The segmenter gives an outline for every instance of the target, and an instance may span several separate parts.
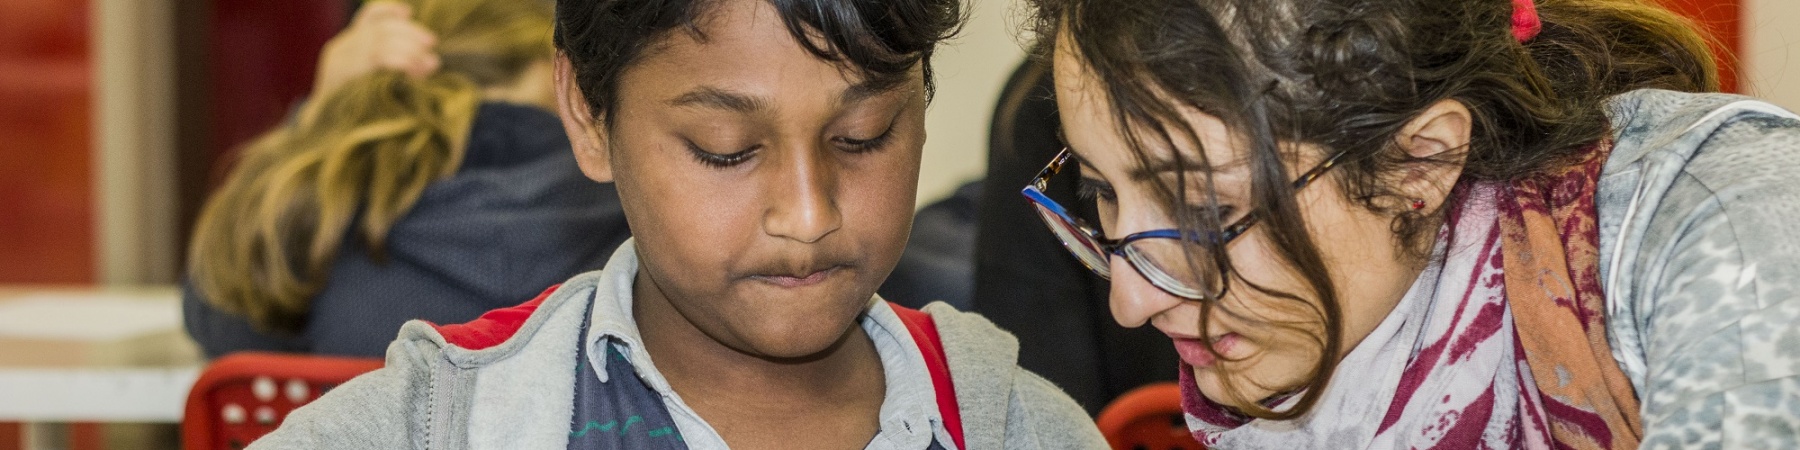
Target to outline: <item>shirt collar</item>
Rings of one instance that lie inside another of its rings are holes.
[[[904,324],[888,303],[876,296],[859,322],[874,344],[882,362],[886,386],[885,396],[879,415],[881,429],[870,443],[867,449],[925,449],[934,439],[947,449],[954,447],[936,404],[936,394],[921,351]],[[589,327],[583,337],[593,375],[608,383],[605,343],[615,345],[632,365],[635,372],[645,383],[660,394],[689,442],[717,440],[717,433],[708,426],[683,423],[682,417],[695,418],[699,417],[674,392],[666,379],[655,367],[643,345],[640,330],[632,317],[633,289],[638,267],[634,238],[621,245],[603,269],[590,313]],[[697,436],[703,432],[710,436]]]

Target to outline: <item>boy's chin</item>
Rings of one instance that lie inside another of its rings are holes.
[[[738,323],[741,344],[746,347],[738,350],[770,361],[800,363],[820,359],[830,355],[844,344],[859,326],[857,322],[862,313],[859,309],[855,314],[817,314],[789,315],[778,318],[766,318],[758,323]]]
[[[772,362],[798,364],[820,360],[832,355],[834,350],[840,347],[839,342],[849,333],[847,328],[845,333],[839,333],[833,339],[811,342],[774,342],[757,344],[750,352],[756,356]]]

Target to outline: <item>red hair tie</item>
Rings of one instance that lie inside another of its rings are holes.
[[[1513,0],[1512,30],[1515,37],[1520,43],[1524,43],[1536,37],[1542,29],[1542,23],[1533,0]]]

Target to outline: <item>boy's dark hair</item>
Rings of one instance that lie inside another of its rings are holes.
[[[772,4],[796,40],[821,59],[844,63],[880,86],[901,83],[915,64],[922,64],[928,96],[932,88],[930,56],[938,43],[956,34],[965,16],[959,0],[762,0]],[[593,113],[604,120],[606,113],[614,109],[620,74],[671,32],[681,29],[705,40],[698,22],[723,0],[557,0],[554,44],[569,58],[576,81]]]

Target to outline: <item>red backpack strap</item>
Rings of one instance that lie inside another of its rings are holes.
[[[961,425],[960,410],[957,404],[956,395],[941,340],[933,319],[929,314],[895,304],[888,304],[907,328],[923,355],[935,392],[940,414],[946,429],[958,449],[966,449]]]
[[[497,346],[512,338],[542,303],[560,287],[560,284],[551,286],[534,299],[516,306],[488,311],[472,321],[460,324],[440,325],[429,322],[445,340],[449,344],[469,350],[481,350]]]

